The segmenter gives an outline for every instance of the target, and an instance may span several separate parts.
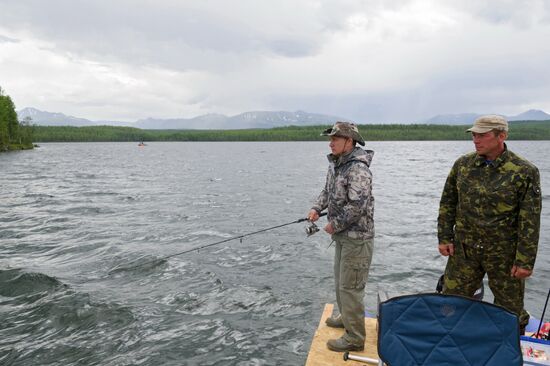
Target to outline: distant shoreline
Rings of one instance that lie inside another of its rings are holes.
[[[323,141],[327,140],[319,134],[327,125],[315,126],[293,126],[264,129],[216,130],[145,130],[129,127],[103,126],[76,127],[68,126],[34,126],[33,133],[35,142],[125,142],[174,141]],[[373,141],[434,141],[457,140],[470,140],[470,135],[464,132],[470,125],[459,126],[455,125],[395,124],[380,124],[376,125],[360,125],[359,130],[366,140]],[[515,121],[510,123],[509,140],[550,140],[550,121]]]
[[[16,151],[25,150],[31,150],[35,147],[34,144],[8,144],[4,149],[0,150],[0,152]]]

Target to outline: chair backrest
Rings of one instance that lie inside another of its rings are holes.
[[[522,365],[522,359],[519,336],[519,323],[516,315],[499,306],[476,300],[459,296],[435,294],[420,294],[395,297],[379,304],[378,345],[378,352],[382,361],[391,366],[424,365],[467,365],[506,366]]]

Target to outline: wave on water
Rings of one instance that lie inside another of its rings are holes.
[[[212,237],[229,238],[233,238],[230,234],[213,230],[197,230],[199,231],[194,231],[188,234],[188,236],[194,240],[198,239],[196,238]]]
[[[30,152],[9,156],[10,162],[0,159],[3,174],[0,211],[0,366],[50,365],[117,366],[198,365],[303,365],[324,303],[335,302],[332,269],[334,246],[323,231],[307,239],[300,224],[271,231],[263,228],[296,219],[308,209],[326,180],[326,143],[183,143],[152,143],[149,149],[136,151],[135,143],[48,144],[37,154]],[[470,142],[373,143],[378,157],[373,167],[377,205],[375,249],[365,301],[372,313],[377,308],[375,294],[380,288],[391,295],[433,291],[447,261],[437,253],[436,217],[441,187],[458,151],[471,149]],[[542,245],[549,238],[549,210],[542,211],[541,239],[535,276],[526,283],[526,308],[536,315],[541,315],[548,288],[548,246]],[[548,200],[550,165],[544,157],[550,142],[539,142],[526,145],[540,169],[544,204]],[[296,156],[306,157],[307,164],[297,164]]]
[[[156,270],[159,267],[164,267],[167,263],[167,258],[156,258],[149,256],[143,256],[136,260],[121,264],[117,265],[108,271],[109,274],[114,274],[126,272],[139,273]]]
[[[101,364],[100,360],[117,349],[122,350],[138,341],[128,341],[137,332],[134,328],[135,318],[130,308],[116,304],[93,301],[89,294],[76,291],[56,278],[40,273],[32,273],[19,269],[0,270],[0,302],[3,321],[0,330],[0,365],[44,365]]]
[[[23,295],[30,295],[52,291],[64,285],[61,282],[55,278],[39,273],[28,273],[18,269],[11,269],[7,270],[0,270],[0,295],[6,297],[17,297]]]

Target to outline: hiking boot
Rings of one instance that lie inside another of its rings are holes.
[[[344,328],[343,322],[340,314],[339,316],[335,317],[331,317],[327,318],[325,322],[327,326],[334,328]]]
[[[327,342],[327,347],[332,351],[338,352],[355,351],[363,351],[364,349],[364,343],[360,344],[355,344],[351,343],[342,337],[337,339],[332,339]]]

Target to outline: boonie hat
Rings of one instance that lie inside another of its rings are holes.
[[[498,115],[485,115],[476,119],[472,127],[466,130],[466,132],[485,133],[495,129],[508,132],[508,124],[507,120],[503,117]]]
[[[366,144],[363,138],[360,134],[356,125],[352,123],[346,122],[341,122],[339,121],[334,124],[334,126],[325,130],[321,134],[321,136],[335,136],[351,138],[356,142],[363,146]]]

